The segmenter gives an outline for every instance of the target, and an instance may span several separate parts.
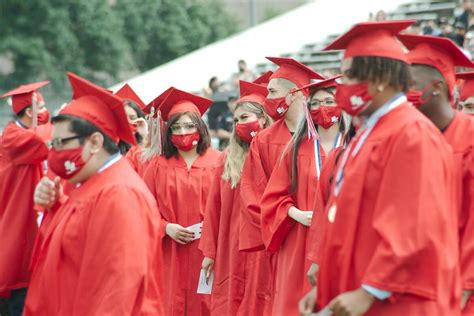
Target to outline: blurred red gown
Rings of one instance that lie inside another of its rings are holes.
[[[275,284],[274,301],[272,311],[272,315],[299,315],[298,308],[298,301],[309,291],[310,286],[306,279],[306,272],[311,264],[307,257],[307,240],[309,228],[297,222],[288,215],[288,209],[292,206],[304,211],[312,210],[317,217],[319,210],[313,210],[317,190],[318,180],[316,173],[314,149],[314,140],[305,138],[301,142],[297,156],[297,188],[294,194],[290,193],[292,151],[286,153],[283,159],[276,166],[269,180],[261,201],[262,221],[261,225],[263,240],[268,251],[277,253],[276,266],[274,274]],[[323,166],[325,161],[324,149],[320,147],[321,156]]]
[[[156,200],[162,217],[162,230],[169,223],[176,223],[186,227],[202,222],[211,184],[213,173],[221,153],[209,147],[205,153],[194,161],[189,171],[184,160],[181,156],[167,159],[163,156],[156,156],[150,162],[144,174],[144,179]],[[163,280],[165,308],[165,315],[169,316],[180,315],[187,315],[191,316],[204,315],[208,314],[208,296],[196,294],[203,256],[198,248],[199,240],[193,241],[185,245],[179,244],[165,234],[162,244],[164,263],[164,276]]]
[[[148,164],[148,161],[143,161],[141,158],[143,148],[140,144],[135,146],[131,147],[129,151],[127,152],[125,156],[130,162],[135,171],[141,176],[143,177],[145,171]]]
[[[269,179],[274,168],[280,159],[283,152],[288,143],[291,139],[291,135],[284,119],[280,119],[271,126],[260,132],[252,142],[243,169],[240,189],[243,206],[240,219],[240,232],[239,249],[245,251],[250,251],[263,250],[265,247],[262,238],[260,224],[261,218],[260,201]]]
[[[45,219],[41,227],[42,233],[36,244],[32,263],[33,271],[24,311],[24,315],[140,315],[144,314],[163,315],[161,293],[158,280],[161,276],[161,256],[159,244],[162,235],[159,229],[160,216],[156,209],[156,203],[143,181],[133,170],[125,159],[121,157],[119,161],[89,179],[80,186],[69,192],[69,198],[65,199],[45,215]]]
[[[456,111],[455,118],[444,132],[444,136],[453,149],[455,157],[455,162],[456,166],[460,166],[462,171],[462,183],[459,184],[461,188],[459,197],[461,214],[460,227],[460,240],[462,287],[464,289],[474,289],[474,118],[463,113]],[[463,313],[464,316],[468,316],[474,315],[474,296],[471,297]]]
[[[334,196],[332,188],[328,204],[328,219],[324,237],[318,285],[318,294],[321,306],[325,306],[339,294],[357,289],[363,284],[392,292],[392,296],[385,301],[376,300],[365,316],[434,315],[459,315],[460,294],[459,261],[457,226],[455,199],[456,190],[454,161],[449,146],[432,123],[407,101],[382,117],[355,158],[350,154],[344,172],[343,185],[338,197]],[[358,143],[358,136],[351,143]]]
[[[215,274],[211,300],[211,315],[271,315],[270,295],[271,285],[268,272],[269,266],[268,256],[264,250],[255,252],[240,252],[238,248],[239,234],[239,219],[241,210],[240,193],[240,185],[233,189],[229,181],[222,179],[226,155],[222,155],[214,175],[204,218],[203,231],[199,247],[205,256],[215,260]]]
[[[324,222],[325,224],[324,216],[326,216],[325,210],[329,194],[330,184],[333,180],[334,175],[333,174],[335,167],[337,158],[343,149],[343,147],[338,147],[331,151],[327,157],[321,172],[316,191],[314,201],[314,205],[313,209],[315,212],[309,230],[307,254],[308,260],[315,263],[319,263],[319,252],[321,243],[324,233]]]
[[[38,228],[37,223],[37,214],[34,208],[33,196],[35,187],[43,173],[42,161],[46,160],[48,153],[48,149],[43,139],[32,129],[25,129],[11,122],[4,130],[0,140],[0,241],[0,293],[7,294],[11,290],[27,287],[30,279],[29,265],[33,247]]]

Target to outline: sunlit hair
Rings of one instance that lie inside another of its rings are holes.
[[[308,125],[305,117],[303,117],[298,124],[297,128],[284,152],[287,153],[290,151],[291,156],[290,173],[291,177],[290,186],[290,192],[295,193],[297,189],[298,183],[298,175],[297,160],[299,148],[303,139],[308,137]],[[349,129],[351,124],[351,120],[350,116],[343,112],[339,124],[339,131],[344,137]],[[333,95],[335,94],[335,88],[325,88],[321,89]],[[315,90],[317,91],[312,92],[308,99],[308,101],[312,99],[315,93],[320,90]],[[306,105],[310,111],[310,101]],[[316,132],[318,128],[316,125]]]
[[[224,171],[222,177],[225,181],[230,181],[231,188],[235,188],[240,181],[243,165],[250,146],[249,144],[241,140],[235,131],[235,122],[234,126],[227,149],[227,154],[224,166]],[[247,112],[255,113],[259,119],[263,117],[265,118],[264,128],[266,128],[272,124],[272,120],[266,113],[262,105],[254,102],[241,102],[243,103],[238,103],[234,111],[240,108]]]

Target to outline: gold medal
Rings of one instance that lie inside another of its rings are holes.
[[[329,209],[328,214],[328,218],[329,222],[334,223],[337,211],[337,207],[336,204],[333,204]]]

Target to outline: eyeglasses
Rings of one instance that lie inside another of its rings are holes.
[[[178,123],[171,125],[171,127],[170,128],[172,132],[180,131],[182,129],[186,131],[190,131],[195,129],[197,126],[197,124],[195,123]]]
[[[78,136],[74,136],[66,138],[55,138],[48,142],[48,146],[51,148],[60,149],[68,142],[75,139],[79,139],[87,136],[85,135],[76,135]]]
[[[335,99],[331,98],[326,98],[328,99],[321,100],[315,99],[311,100],[310,105],[311,106],[318,106],[324,105],[328,106],[335,105],[336,103]]]

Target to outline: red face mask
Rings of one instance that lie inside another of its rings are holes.
[[[289,106],[286,102],[286,97],[279,97],[281,98],[276,98],[270,99],[266,98],[264,102],[264,106],[265,110],[270,117],[275,121],[280,119],[284,117],[285,113],[289,110]]]
[[[350,115],[353,116],[357,116],[369,103],[373,98],[373,97],[369,95],[368,88],[368,83],[359,83],[357,84],[348,85],[346,84],[340,84],[337,88],[335,98],[339,108],[340,108]]]
[[[48,110],[44,110],[46,111],[39,112],[37,115],[37,121],[38,125],[43,125],[48,123],[49,121],[50,115]]]
[[[48,165],[55,174],[64,179],[69,179],[76,175],[84,166],[87,162],[82,159],[83,146],[75,148],[61,150],[57,150],[54,148],[51,149],[48,156]]]
[[[184,134],[180,135],[174,134],[171,135],[171,141],[175,147],[176,147],[180,150],[187,152],[197,146],[200,139],[200,134],[196,130],[196,132],[188,134]]]
[[[311,116],[314,123],[326,129],[330,128],[332,126],[337,123],[340,119],[342,114],[342,110],[336,106],[321,106],[318,108],[310,111]]]
[[[250,143],[252,140],[262,128],[261,129],[260,123],[257,119],[256,121],[245,123],[237,123],[235,127],[235,131],[236,133],[243,142]]]
[[[407,100],[412,103],[415,107],[419,108],[421,105],[425,104],[430,101],[433,97],[434,96],[431,92],[426,98],[423,98],[423,94],[424,96],[435,84],[439,82],[440,81],[432,81],[426,85],[421,91],[417,90],[412,90],[408,91],[407,96]]]

